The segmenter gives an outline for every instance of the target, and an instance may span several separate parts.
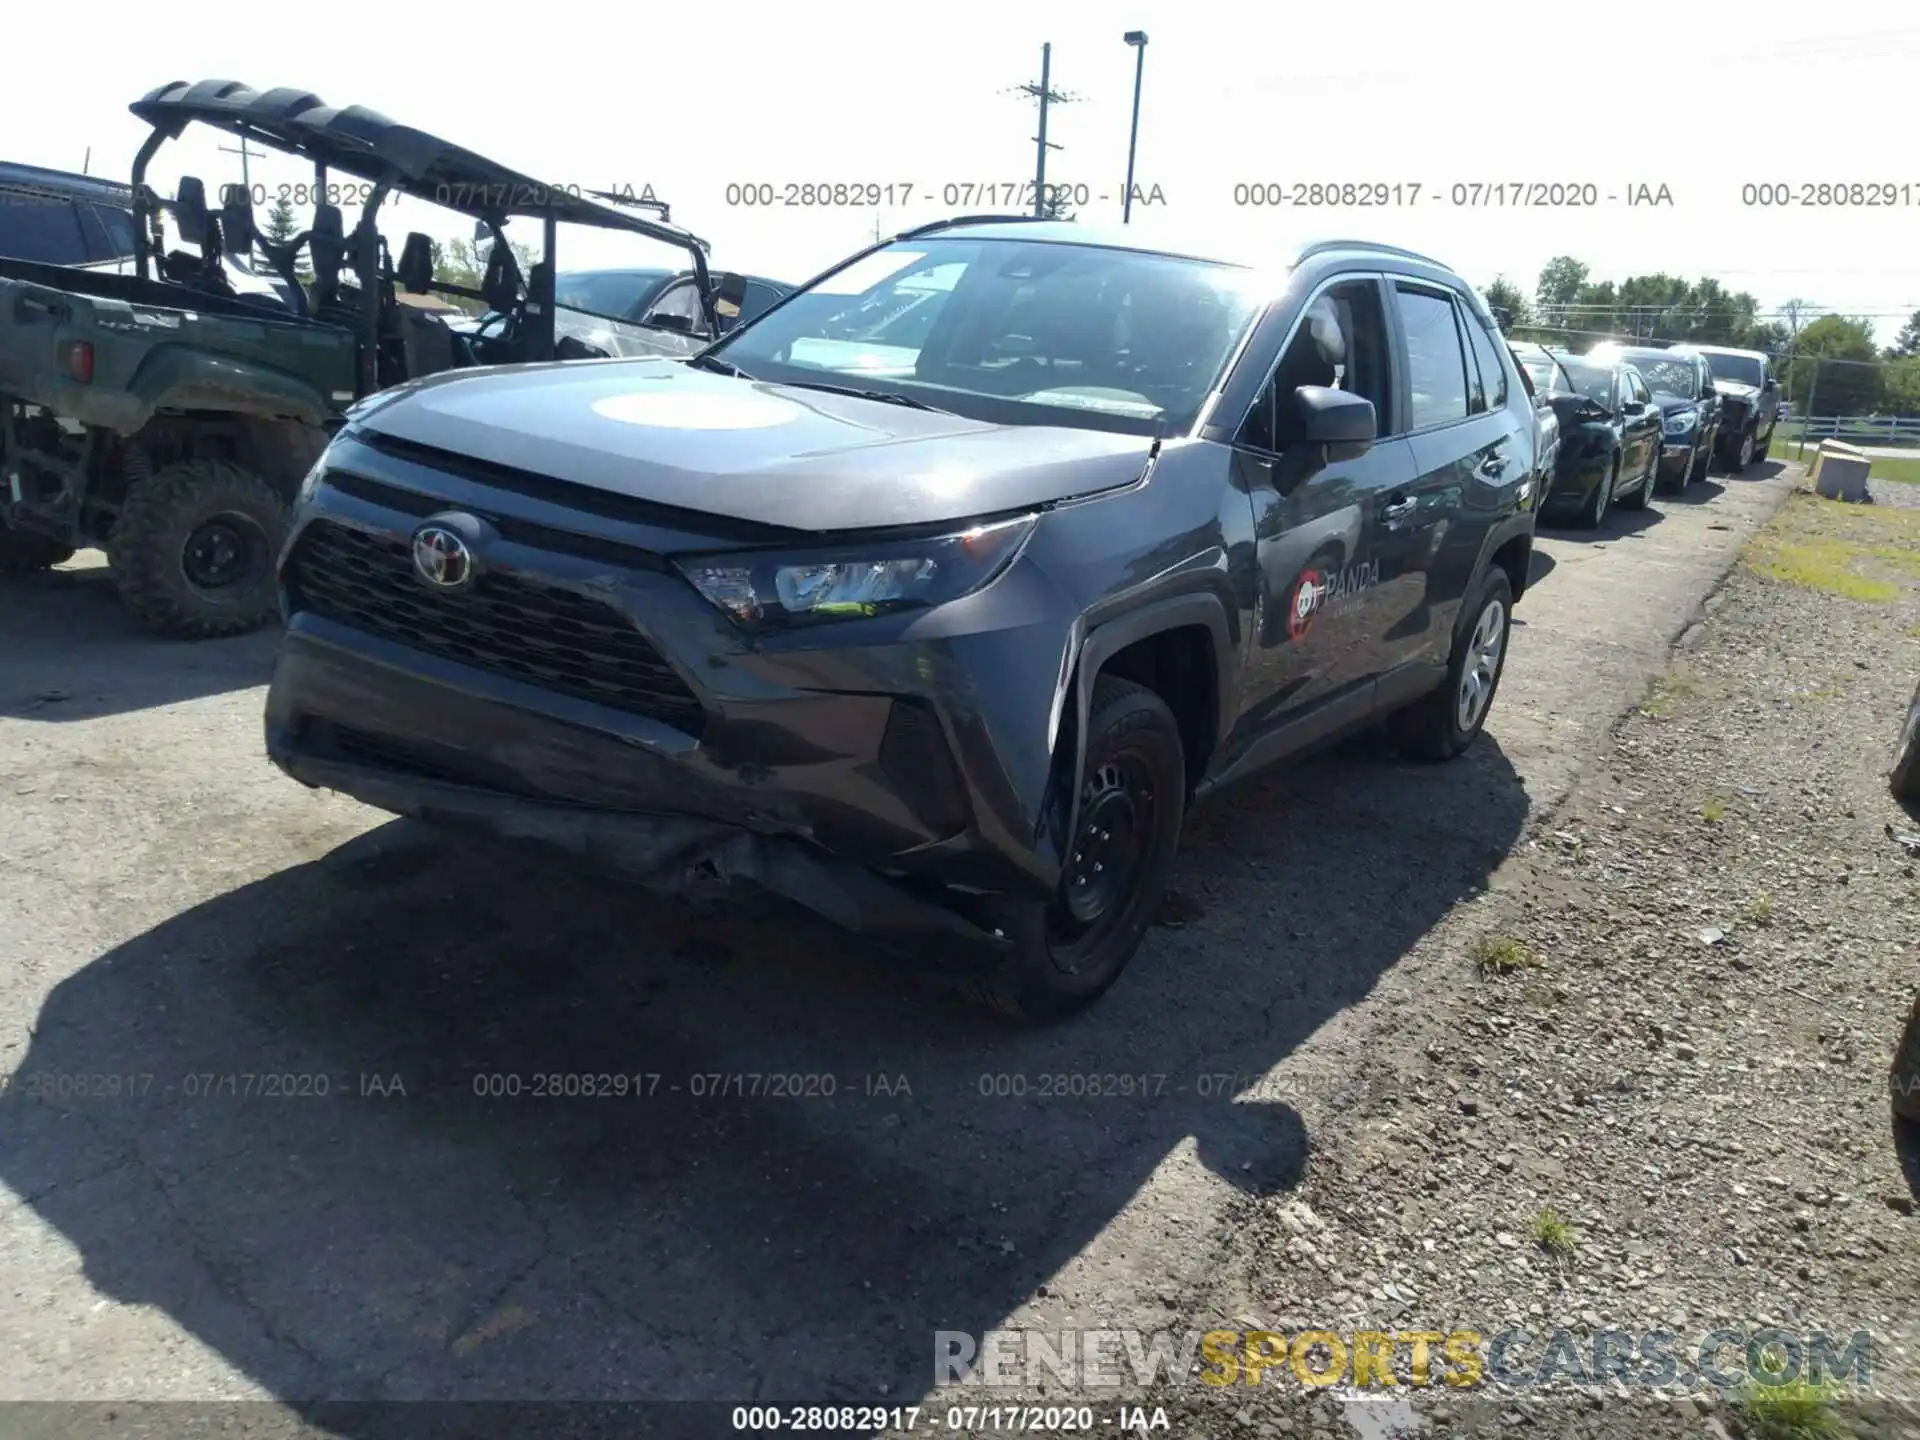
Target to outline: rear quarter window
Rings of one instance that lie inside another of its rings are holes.
[[[0,256],[59,265],[87,264],[89,252],[74,202],[69,199],[56,199],[30,192],[0,189]]]

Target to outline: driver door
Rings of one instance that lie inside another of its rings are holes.
[[[1415,464],[1406,440],[1389,437],[1395,428],[1389,397],[1390,355],[1377,276],[1341,278],[1306,306],[1235,439],[1235,471],[1253,506],[1259,583],[1255,628],[1244,685],[1243,739],[1297,720],[1313,729],[1316,714],[1335,727],[1372,686],[1378,665],[1371,630],[1377,612],[1368,594],[1379,571],[1372,516],[1382,496],[1412,482]],[[1373,401],[1378,439],[1363,456],[1319,466],[1297,438],[1301,424],[1292,397],[1303,384],[1345,389]],[[1337,318],[1339,337],[1332,344],[1324,326],[1327,313]],[[1319,335],[1309,315],[1324,300]]]

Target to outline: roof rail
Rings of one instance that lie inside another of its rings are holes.
[[[982,224],[1011,223],[1046,223],[1050,217],[1026,215],[980,213],[957,216],[930,222],[901,232],[895,237],[902,239],[922,236],[945,228]]]
[[[1303,260],[1315,254],[1336,250],[1358,250],[1385,253],[1421,262],[1455,274],[1453,268],[1430,256],[1397,246],[1349,238],[1333,238],[1310,242],[1300,249],[1298,259]]]

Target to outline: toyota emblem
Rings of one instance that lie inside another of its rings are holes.
[[[416,530],[412,538],[411,551],[414,567],[421,579],[438,590],[460,590],[471,584],[475,573],[474,555],[464,538],[446,525],[429,522]]]

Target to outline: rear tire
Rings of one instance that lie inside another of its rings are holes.
[[[1510,635],[1512,600],[1511,585],[1505,572],[1496,566],[1488,572],[1463,615],[1464,623],[1456,637],[1444,684],[1394,716],[1389,727],[1402,752],[1423,760],[1442,761],[1454,758],[1469,748],[1485,727],[1504,668]]]
[[[211,638],[253,632],[279,615],[274,564],[288,531],[290,507],[267,482],[231,463],[195,460],[167,467],[132,488],[117,519],[108,554],[123,602],[147,630],[174,638]]]
[[[1581,527],[1587,529],[1599,529],[1611,503],[1612,492],[1618,482],[1619,462],[1617,455],[1606,475],[1600,482],[1579,513],[1578,520]]]
[[[1890,1103],[1894,1115],[1920,1125],[1920,996],[1917,996],[1910,1011],[1889,1072]]]
[[[1890,789],[1896,798],[1905,802],[1920,802],[1920,689],[1917,689],[1911,701],[1889,779]]]
[[[1657,446],[1655,453],[1651,459],[1647,471],[1639,483],[1630,494],[1620,497],[1617,502],[1620,508],[1626,510],[1644,510],[1649,503],[1656,481],[1658,462]]]
[[[34,532],[15,529],[0,524],[0,576],[21,576],[43,572],[71,558],[75,553],[74,548]]]
[[[1112,985],[1138,949],[1163,900],[1184,817],[1186,774],[1180,731],[1174,715],[1159,695],[1136,683],[1105,675],[1097,678],[1088,723],[1079,819],[1056,896],[1049,902],[1007,902],[998,907],[996,921],[1014,945],[989,973],[966,982],[969,996],[1003,1014],[1033,1023],[1060,1020],[1088,1006]]]

